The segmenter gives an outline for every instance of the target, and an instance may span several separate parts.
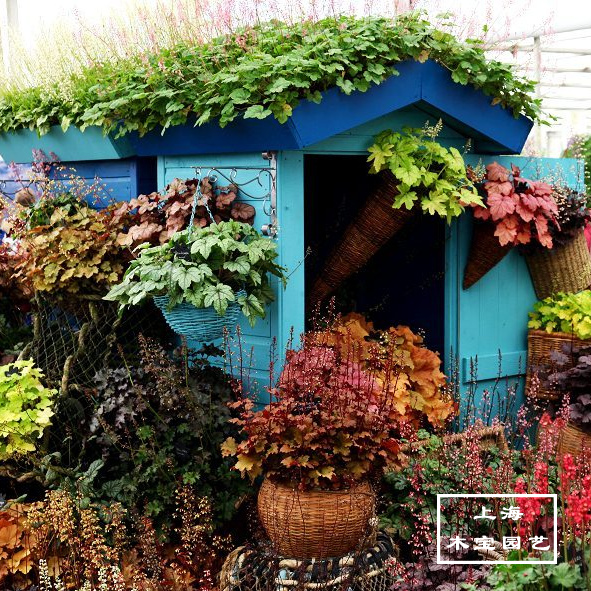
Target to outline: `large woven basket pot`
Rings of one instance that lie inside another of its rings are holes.
[[[561,455],[570,454],[575,458],[587,458],[591,460],[591,433],[582,430],[569,421],[560,432],[558,442],[558,453]]]
[[[491,223],[481,222],[474,219],[472,238],[467,262],[464,270],[463,289],[467,289],[476,283],[493,268],[508,254],[511,249],[509,245],[503,246],[499,243],[499,239],[494,234],[494,227]]]
[[[355,218],[349,225],[325,261],[323,268],[313,284],[308,297],[308,305],[310,310],[331,294],[348,278],[360,269],[403,227],[413,214],[412,210],[393,208],[393,201],[398,191],[398,182],[390,171],[382,171],[380,184],[368,198]]]
[[[161,311],[168,325],[178,334],[189,340],[209,342],[224,336],[224,329],[231,331],[236,327],[241,311],[240,305],[235,301],[229,304],[224,316],[220,316],[212,307],[204,308],[197,308],[190,303],[184,302],[176,306],[172,310],[168,310],[169,296],[155,296],[152,300]],[[237,298],[246,293],[242,291],[235,294]]]
[[[536,368],[542,366],[548,366],[550,369],[552,365],[550,358],[551,351],[556,351],[568,354],[572,354],[573,348],[577,348],[591,344],[591,341],[579,339],[572,334],[559,332],[549,333],[544,330],[528,330],[528,347],[526,381],[526,392],[530,397],[548,400],[555,400],[559,398],[559,393],[552,389],[547,389],[540,387],[536,388],[532,388],[532,381]],[[546,377],[540,371],[540,378]],[[568,362],[565,368],[568,369]]]
[[[538,249],[535,253],[526,255],[526,260],[537,297],[543,299],[560,292],[576,293],[591,286],[591,260],[583,230],[581,230],[573,239],[564,244],[551,249],[544,248]]]
[[[261,487],[258,498],[258,512],[264,528],[271,541],[275,551],[280,555],[299,559],[337,557],[356,549],[368,534],[370,529],[370,521],[375,514],[376,500],[375,493],[369,483],[363,482],[348,489],[333,491],[300,491],[295,488],[265,479]]]

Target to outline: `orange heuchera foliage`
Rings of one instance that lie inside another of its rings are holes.
[[[438,354],[425,347],[421,336],[414,333],[406,326],[391,327],[387,330],[377,331],[372,323],[359,314],[352,313],[340,319],[330,331],[312,334],[315,340],[350,351],[355,350],[361,364],[370,371],[376,383],[376,391],[391,396],[394,401],[392,408],[398,413],[400,421],[420,424],[425,416],[433,426],[439,426],[454,413],[455,405],[450,396],[445,393],[446,376],[441,370],[441,360]]]
[[[36,539],[27,526],[27,505],[14,504],[0,512],[0,584],[4,582],[7,576],[11,575],[18,580],[27,581],[26,577],[34,565],[32,553],[35,547]]]

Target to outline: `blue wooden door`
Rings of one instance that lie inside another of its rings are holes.
[[[446,326],[447,372],[451,372],[455,360],[458,364],[460,388],[464,398],[472,383],[478,404],[486,390],[492,391],[496,382],[500,397],[504,396],[507,386],[517,388],[516,407],[523,401],[523,377],[525,370],[527,351],[527,329],[528,313],[532,308],[536,298],[524,258],[514,249],[494,268],[474,285],[465,291],[462,287],[463,274],[469,252],[472,229],[472,217],[464,213],[449,229],[446,257]],[[512,163],[521,168],[524,178],[562,181],[574,188],[582,189],[582,168],[579,161],[571,159],[544,159],[512,156],[500,157],[469,155],[465,157],[469,165],[496,161],[508,168]]]
[[[161,190],[175,178],[185,179],[202,178],[206,176],[214,176],[221,187],[235,182],[239,188],[238,199],[253,206],[256,211],[254,225],[259,231],[266,225],[271,223],[272,192],[274,188],[272,175],[274,163],[263,158],[261,153],[246,154],[203,155],[174,157],[158,157],[158,185]],[[276,300],[270,307],[264,320],[259,319],[253,328],[243,317],[240,323],[241,339],[233,339],[231,348],[232,358],[231,364],[234,373],[241,373],[247,380],[246,387],[259,393],[259,397],[263,399],[266,387],[269,383],[269,366],[278,324],[277,315],[281,304],[282,290],[273,278]],[[194,347],[199,348],[200,343],[188,343]]]

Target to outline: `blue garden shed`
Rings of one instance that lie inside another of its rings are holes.
[[[161,189],[175,178],[213,176],[239,185],[242,200],[252,204],[257,211],[255,226],[277,239],[281,263],[291,275],[286,290],[276,286],[277,298],[266,319],[251,329],[246,322],[242,328],[246,345],[252,352],[253,375],[263,380],[267,377],[273,339],[281,352],[292,336],[302,332],[312,311],[306,309],[307,290],[336,237],[361,204],[372,181],[366,158],[375,135],[385,129],[418,128],[441,119],[444,125],[437,141],[467,151],[466,160],[472,164],[497,162],[519,165],[525,177],[538,178],[552,174],[576,186],[582,176],[577,161],[519,158],[533,122],[491,103],[491,98],[475,88],[453,82],[450,71],[431,60],[424,62],[410,61],[396,65],[399,74],[368,90],[347,95],[335,88],[323,93],[321,103],[300,102],[285,125],[273,119],[238,119],[224,128],[213,122],[200,126],[186,125],[150,132],[142,137],[132,134],[123,142],[97,134],[95,130],[61,132],[58,127],[51,132],[59,146],[52,149],[49,136],[44,136],[44,149],[68,153],[67,160],[80,171],[90,170],[105,179],[105,171],[125,170],[121,177],[130,195],[152,189],[155,163],[156,185]],[[471,215],[466,213],[450,225],[429,215],[417,216],[408,229],[381,250],[338,297],[348,300],[356,310],[373,316],[379,324],[408,324],[413,329],[425,329],[427,346],[444,354],[448,372],[457,359],[462,383],[469,383],[471,361],[478,359],[477,382],[488,383],[499,375],[499,353],[502,360],[500,374],[516,378],[525,373],[527,314],[536,299],[524,260],[514,251],[472,288],[462,289],[463,270],[467,259],[472,227]],[[0,151],[5,160],[12,160],[24,150],[38,147],[33,136],[24,132],[0,137]]]

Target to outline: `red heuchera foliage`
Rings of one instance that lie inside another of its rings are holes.
[[[226,221],[231,219],[250,224],[254,222],[255,208],[247,203],[237,202],[238,189],[235,185],[217,186],[206,177],[201,180],[197,179],[189,179],[185,180],[175,179],[168,185],[163,193],[154,192],[147,195],[141,195],[126,202],[119,203],[115,206],[113,215],[116,222],[126,226],[117,236],[117,243],[123,246],[135,247],[144,242],[149,242],[155,245],[165,243],[172,235],[188,226],[198,185],[200,184],[200,194],[198,198],[194,221],[195,226],[204,227],[212,223],[209,211],[215,222]]]
[[[325,345],[310,339],[304,339],[300,351],[289,350],[277,387],[270,390],[273,401],[261,410],[256,410],[254,402],[247,397],[231,405],[242,412],[234,422],[240,426],[245,439],[239,443],[230,438],[223,445],[224,454],[237,456],[236,469],[254,478],[263,471],[269,478],[297,484],[300,489],[319,488],[340,488],[378,473],[387,466],[397,465],[399,459],[398,422],[391,417],[391,399],[376,392],[375,378],[356,361],[356,351],[343,352],[339,348]]]
[[[474,217],[484,220],[491,220],[496,226],[495,233],[501,245],[513,245],[526,244],[535,239],[546,248],[553,248],[552,237],[549,230],[549,223],[556,223],[557,206],[552,194],[552,186],[540,181],[532,181],[521,177],[519,168],[513,166],[511,171],[494,162],[486,166],[486,178],[482,187],[487,207],[474,206]]]

